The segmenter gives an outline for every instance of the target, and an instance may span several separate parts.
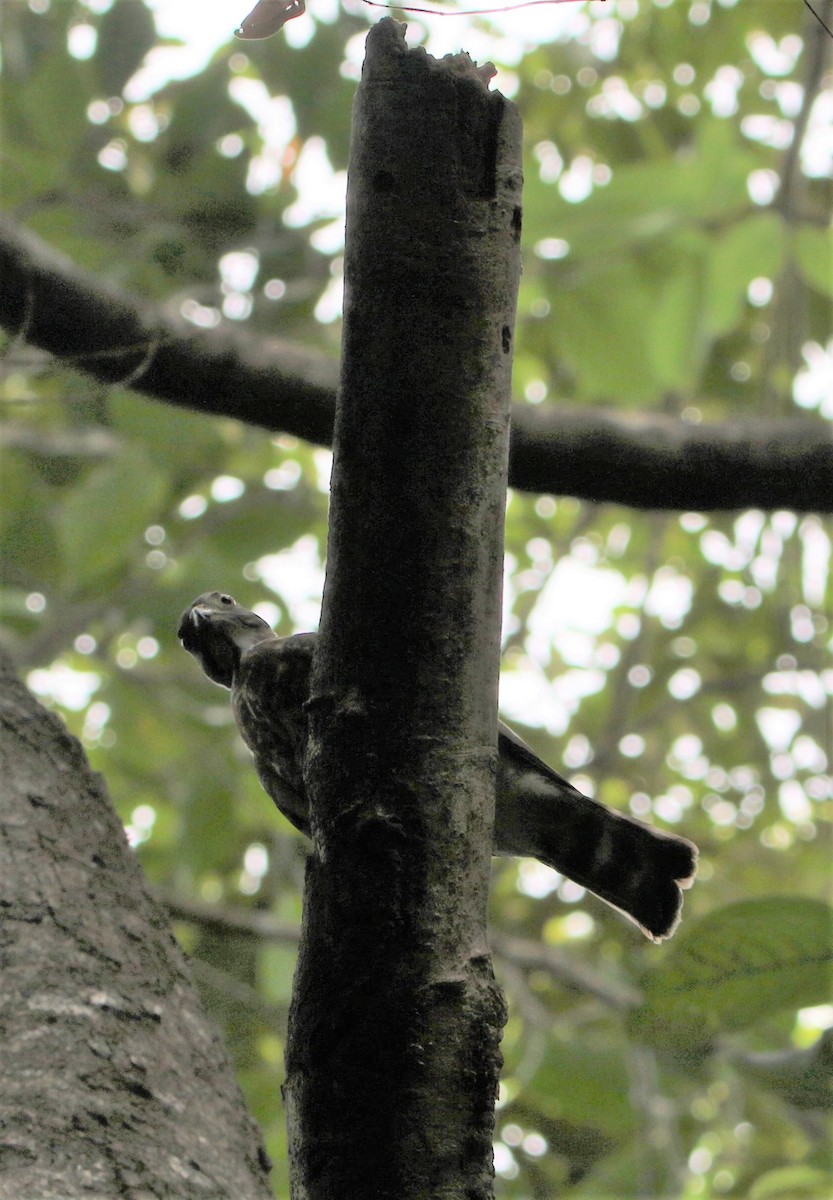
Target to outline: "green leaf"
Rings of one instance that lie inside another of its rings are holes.
[[[261,950],[259,958],[259,974],[263,992],[272,1003],[288,1003],[291,997],[293,976],[298,952],[296,946],[278,945],[265,945]]]
[[[644,402],[656,396],[657,388],[645,367],[647,327],[644,314],[652,308],[655,296],[628,264],[611,264],[594,277],[583,280],[581,291],[561,291],[556,296],[545,334],[576,372],[582,392],[590,396],[599,395]]]
[[[830,1195],[831,1178],[829,1173],[807,1165],[795,1165],[772,1170],[759,1177],[748,1192],[749,1200],[826,1200]]]
[[[833,1062],[833,1029],[827,1029],[812,1047],[801,1050],[794,1048],[772,1052],[739,1052],[732,1055],[732,1063],[737,1071],[769,1089],[797,1108],[808,1110],[833,1108],[833,1078],[830,1073]]]
[[[58,568],[59,556],[53,527],[50,521],[45,487],[26,456],[19,453],[7,453],[3,461],[0,512],[0,558],[3,564],[3,581],[6,586],[16,585],[25,588],[44,585],[52,582]]]
[[[665,239],[706,219],[721,223],[740,213],[749,205],[745,179],[756,162],[726,122],[716,121],[706,126],[696,151],[680,157],[667,157],[617,165],[608,186],[595,188],[588,198],[577,204],[564,201],[553,184],[542,182],[537,172],[525,183],[525,238],[533,240],[555,235],[569,242],[571,259],[636,251],[645,244]]]
[[[642,980],[647,1002],[636,1015],[636,1030],[671,1047],[695,1049],[716,1034],[742,1030],[784,1009],[823,1003],[829,995],[833,948],[831,944],[831,909],[822,902],[804,898],[776,897],[730,904],[684,930],[661,966]]]
[[[69,171],[79,142],[89,128],[85,114],[90,97],[87,91],[84,65],[63,54],[48,54],[35,51],[22,78],[11,88],[4,79],[3,90],[4,125],[10,136],[10,141],[4,144],[4,158],[13,161],[11,151],[12,139],[45,156],[52,170],[53,186],[58,181],[64,182],[64,171]],[[56,25],[60,18],[56,15],[52,20]]]
[[[551,1120],[564,1120],[579,1125],[590,1125],[610,1135],[620,1135],[633,1128],[636,1119],[628,1094],[629,1079],[621,1045],[592,1046],[589,1041],[578,1039],[566,1041],[552,1038],[545,1061],[523,1093],[524,1104],[530,1104]]]
[[[747,288],[753,278],[765,276],[774,280],[780,271],[784,250],[784,227],[780,217],[772,213],[756,213],[733,225],[717,240],[711,256],[706,299],[706,320],[710,332],[718,337],[726,334],[739,324],[744,310]]]
[[[684,256],[680,269],[671,274],[663,290],[651,322],[651,332],[648,340],[649,360],[656,380],[662,387],[681,391],[693,388],[698,374],[704,345],[702,337],[703,315],[702,297],[703,289],[703,257]]]
[[[95,467],[66,495],[57,518],[67,578],[76,586],[92,583],[108,575],[135,556],[139,538],[149,523],[157,516],[167,489],[167,478],[139,448],[133,448],[113,460]]]
[[[111,418],[114,426],[119,432],[141,444],[145,453],[156,463],[170,469],[175,478],[189,476],[197,471],[206,476],[215,469],[220,473],[229,450],[227,439],[222,436],[223,420],[208,418],[204,415],[128,393],[113,391],[109,401]]]

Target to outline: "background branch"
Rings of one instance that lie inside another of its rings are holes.
[[[0,324],[12,334],[105,383],[117,384],[172,404],[289,433],[322,446],[331,443],[338,364],[322,354],[273,337],[259,337],[238,328],[195,329],[178,316],[129,296],[77,267],[30,232],[0,216]],[[715,511],[748,508],[833,512],[833,436],[829,424],[812,419],[734,420],[718,424],[691,424],[669,416],[514,404],[509,485],[519,489],[655,509]]]

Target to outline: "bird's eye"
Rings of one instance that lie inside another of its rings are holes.
[[[220,602],[225,605],[234,605],[235,601],[230,595],[226,594],[220,594]]]

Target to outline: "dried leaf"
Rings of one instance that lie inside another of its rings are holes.
[[[268,38],[279,31],[288,20],[305,13],[305,0],[260,0],[252,11],[243,21],[239,29],[235,30],[235,36],[243,40],[256,40]]]

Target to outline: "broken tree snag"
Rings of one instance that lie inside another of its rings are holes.
[[[485,932],[493,814],[503,535],[514,313],[520,268],[521,130],[516,108],[487,87],[493,68],[477,68],[465,54],[438,61],[404,43],[404,26],[386,18],[371,30],[355,111],[349,176],[342,376],[336,423],[327,580],[310,703],[306,776],[315,844],[308,866],[303,935],[290,1018],[286,1087],[293,1200],[485,1200],[492,1195],[492,1132],[505,1004],[494,980]]]

